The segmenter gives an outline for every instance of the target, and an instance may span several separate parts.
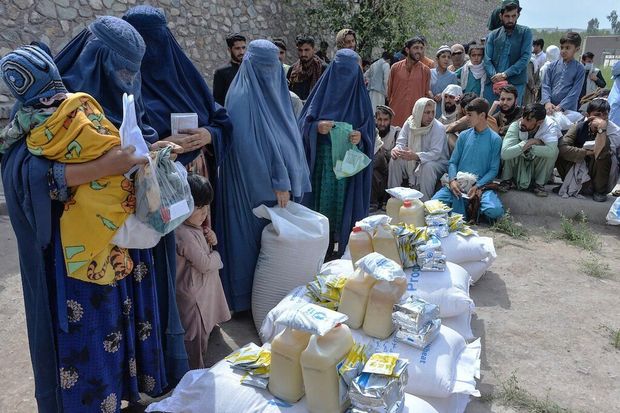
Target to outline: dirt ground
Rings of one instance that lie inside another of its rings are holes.
[[[591,225],[602,241],[602,249],[593,255],[597,261],[610,265],[609,277],[600,279],[584,275],[579,262],[591,254],[549,236],[549,232],[559,226],[558,220],[534,220],[530,217],[516,217],[517,221],[523,222],[530,235],[528,239],[518,240],[480,227],[480,232],[494,237],[499,258],[471,292],[478,312],[473,322],[474,332],[481,337],[483,345],[481,390],[484,398],[470,402],[467,413],[502,413],[525,412],[533,410],[501,405],[501,400],[491,400],[493,395],[497,398],[501,392],[501,383],[514,375],[522,388],[536,398],[556,403],[571,412],[611,413],[619,411],[620,391],[620,351],[612,347],[609,329],[620,329],[620,228]],[[0,412],[25,413],[35,411],[32,374],[29,357],[15,239],[6,216],[0,216],[0,340],[0,373],[4,389],[0,396]],[[209,349],[210,361],[216,361],[235,348],[257,338],[250,317],[242,316],[234,319],[213,334]]]

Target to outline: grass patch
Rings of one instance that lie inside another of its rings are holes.
[[[610,326],[602,325],[601,328],[609,334],[610,339],[610,343],[615,349],[620,350],[620,329],[615,329],[608,327]]]
[[[520,387],[517,379],[514,373],[506,380],[501,382],[498,386],[499,390],[492,395],[486,395],[487,399],[495,401],[502,405],[526,411],[530,413],[574,413],[573,411],[562,407],[547,398],[543,400],[539,399],[524,389]]]
[[[572,245],[591,251],[599,250],[601,246],[601,242],[599,236],[594,233],[587,224],[587,218],[582,211],[573,218],[568,218],[561,214],[561,230],[555,233],[555,238],[563,240]]]
[[[511,237],[516,238],[527,238],[527,233],[525,229],[522,224],[514,221],[514,219],[510,213],[510,210],[507,210],[503,217],[497,220],[491,227],[492,230],[498,232],[503,233]]]
[[[591,277],[598,278],[607,278],[610,274],[610,266],[602,261],[594,255],[591,255],[579,261],[579,266],[581,270],[587,275]]]

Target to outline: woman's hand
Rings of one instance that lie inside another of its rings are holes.
[[[212,137],[209,131],[205,128],[193,128],[191,129],[184,129],[179,131],[179,134],[168,137],[165,141],[171,142],[179,145],[183,148],[184,152],[191,152],[201,148],[211,143],[212,141]]]
[[[170,141],[167,141],[161,140],[151,144],[150,149],[153,150],[160,149],[168,147],[171,147],[172,149],[170,157],[173,161],[176,159],[178,154],[180,154],[184,153],[184,151],[183,147],[177,144]]]
[[[318,133],[321,134],[328,134],[334,126],[334,122],[332,121],[327,121],[323,120],[325,121],[319,121],[317,128]]]
[[[114,147],[97,159],[96,162],[100,164],[97,166],[101,169],[102,173],[101,177],[108,176],[122,175],[130,170],[135,165],[140,164],[144,164],[148,162],[147,158],[134,155],[136,150],[134,146],[131,145],[125,148],[118,146]]]
[[[290,193],[287,191],[276,191],[278,190],[274,191],[276,195],[277,201],[279,207],[284,208],[286,207],[290,199]]]
[[[354,145],[357,145],[361,140],[361,132],[359,131],[353,130],[349,135],[350,142]]]

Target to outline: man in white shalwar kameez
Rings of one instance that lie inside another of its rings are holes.
[[[415,104],[411,115],[404,124],[401,130],[395,146],[391,153],[392,157],[389,166],[388,188],[402,186],[403,179],[407,178],[410,186],[420,190],[424,195],[423,200],[428,200],[433,196],[438,180],[447,170],[449,156],[445,128],[435,117],[436,104],[433,100],[426,98],[420,98]]]

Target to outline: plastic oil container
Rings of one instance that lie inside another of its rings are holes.
[[[397,198],[391,197],[387,200],[386,207],[386,214],[390,217],[392,218],[392,223],[398,223],[399,221],[399,215],[400,209],[404,202]]]
[[[301,363],[308,410],[312,413],[341,413],[345,411],[349,404],[346,388],[341,388],[337,366],[348,354],[354,343],[350,330],[347,325],[342,324],[330,330],[325,336],[312,335],[306,348],[301,354]]]
[[[290,403],[295,403],[304,396],[304,386],[301,368],[300,359],[301,354],[307,347],[311,334],[306,332],[290,328],[287,328],[274,338],[271,345],[271,360],[270,375],[268,387],[269,391],[275,396]]]
[[[402,265],[402,261],[399,254],[396,239],[394,233],[389,225],[381,225],[376,228],[372,241],[374,251],[381,254],[383,256],[396,262],[400,265]]]
[[[371,290],[369,295],[363,327],[364,331],[367,335],[381,339],[385,339],[391,335],[393,331],[393,324],[392,320],[393,306],[399,302],[402,296],[406,292],[407,283],[405,278],[398,278],[392,281],[381,280],[376,282]]]
[[[418,199],[414,199],[412,200],[405,200],[399,211],[399,222],[403,222],[403,223],[417,227],[421,227],[426,226],[425,217],[425,211],[423,202]]]
[[[353,229],[349,239],[349,245],[352,262],[355,264],[358,260],[371,253],[374,252],[371,235],[364,231],[363,231],[361,227],[356,226]]]
[[[348,316],[346,324],[352,328],[357,329],[361,327],[363,323],[368,299],[371,289],[377,280],[366,274],[361,270],[358,269],[353,277],[347,280],[342,291],[338,311]]]

